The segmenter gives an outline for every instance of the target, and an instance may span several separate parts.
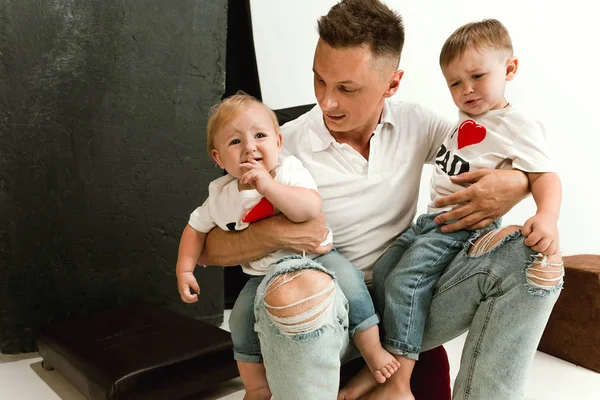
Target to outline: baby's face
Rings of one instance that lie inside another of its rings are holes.
[[[216,162],[231,175],[239,180],[246,171],[241,168],[240,164],[246,162],[250,159],[254,159],[268,171],[272,170],[277,164],[282,144],[282,139],[281,135],[274,125],[273,121],[266,107],[258,103],[252,103],[246,110],[240,113],[228,123],[224,125],[214,138],[215,149],[211,153]]]
[[[516,70],[516,58],[512,57],[505,51],[485,47],[477,49],[472,47],[463,52],[462,56],[454,60],[447,66],[441,69],[446,80],[454,102],[459,109],[470,115],[475,116],[482,114],[490,110],[496,110],[505,107],[507,103],[504,94],[506,82],[514,77]]]

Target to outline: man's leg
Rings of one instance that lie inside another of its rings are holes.
[[[529,368],[550,313],[562,287],[563,270],[561,257],[557,255],[544,259],[522,243],[524,239],[520,234],[519,227],[507,227],[483,236],[472,246],[459,253],[443,274],[438,282],[426,323],[422,347],[426,350],[444,343],[469,330],[462,357],[460,370],[454,386],[453,399],[471,399],[502,400],[520,398]]]
[[[276,264],[258,288],[255,304],[255,329],[258,333],[270,388],[274,398],[295,400],[312,399],[332,400],[336,398],[339,384],[340,359],[347,350],[349,342],[347,301],[343,293],[331,275],[318,263],[306,259],[288,258]]]
[[[391,354],[383,348],[380,339],[378,323],[380,319],[375,312],[373,301],[364,280],[363,272],[335,250],[314,259],[329,271],[334,273],[339,286],[348,300],[349,310],[349,330],[350,336],[366,362],[375,378],[378,382],[383,382],[398,370],[399,364]]]

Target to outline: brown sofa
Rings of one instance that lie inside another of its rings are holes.
[[[565,269],[564,288],[554,308],[539,345],[538,349],[544,352],[600,373],[600,299],[600,255],[586,255],[564,256]]]

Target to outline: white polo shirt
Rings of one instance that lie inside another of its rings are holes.
[[[365,160],[363,156],[348,145],[336,142],[325,126],[320,108],[316,105],[311,111],[282,126],[284,153],[296,156],[313,175],[323,200],[323,209],[327,226],[332,229],[335,248],[364,272],[366,281],[370,281],[372,267],[396,236],[408,228],[416,213],[419,184],[424,163],[434,163],[436,152],[444,138],[455,127],[453,123],[416,104],[386,99],[381,119],[371,138],[369,160]]]

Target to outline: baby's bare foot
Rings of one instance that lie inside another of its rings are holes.
[[[372,347],[362,354],[377,383],[383,383],[395,373],[400,367],[400,363],[393,355],[388,352],[379,344]]]
[[[247,391],[244,396],[243,400],[270,400],[272,396],[269,387],[262,387],[249,391]]]

